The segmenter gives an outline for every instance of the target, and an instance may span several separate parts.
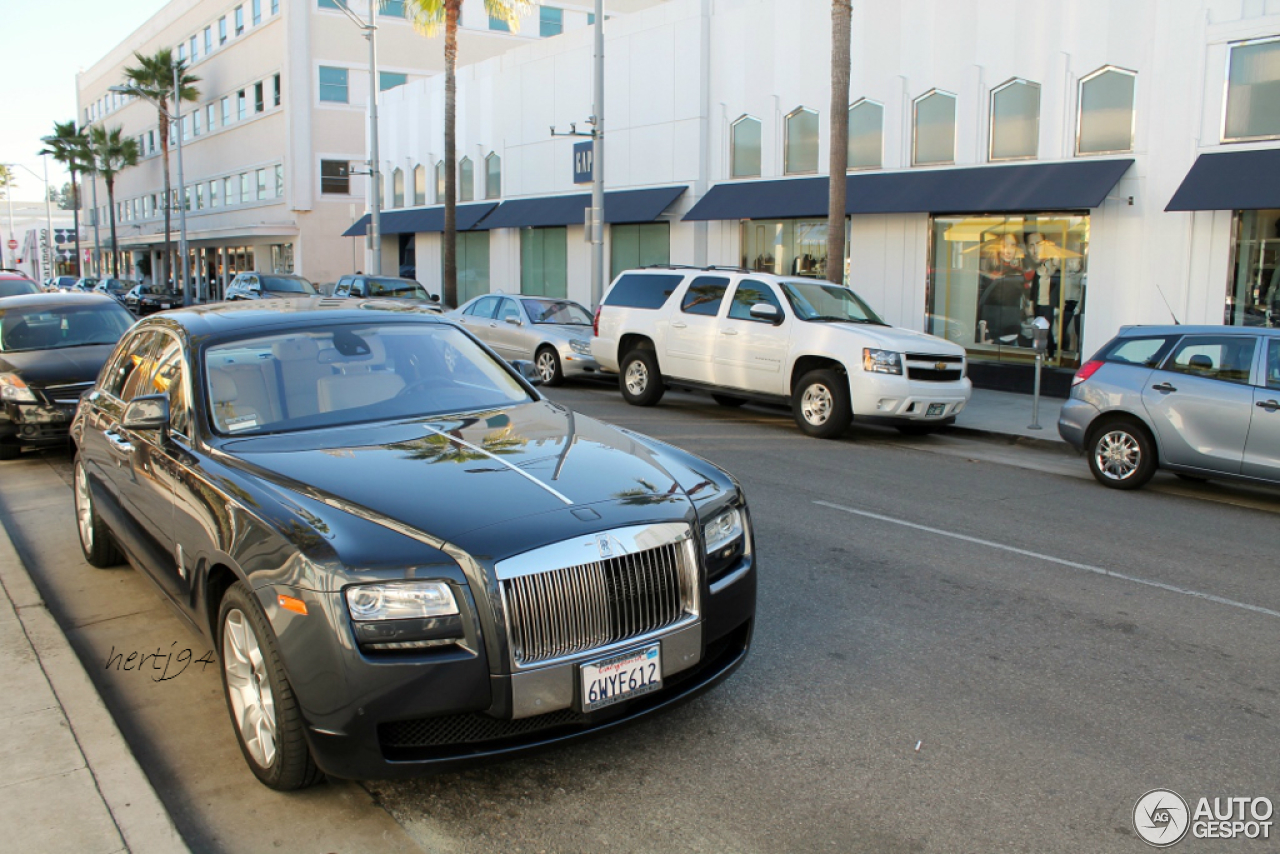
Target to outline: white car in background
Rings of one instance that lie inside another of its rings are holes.
[[[797,425],[808,435],[831,439],[844,433],[852,419],[886,423],[912,434],[925,434],[953,421],[972,395],[964,347],[941,338],[885,324],[851,289],[831,282],[724,268],[684,268],[667,266],[625,271],[612,283],[597,311],[592,353],[603,370],[618,372],[621,393],[630,404],[645,406],[657,404],[668,386],[709,391],[722,406],[738,406],[749,400],[790,404]]]

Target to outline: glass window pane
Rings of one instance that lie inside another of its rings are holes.
[[[734,124],[732,132],[732,177],[758,177],[761,173],[761,122],[752,118],[743,118]]]
[[[818,165],[818,117],[816,112],[803,109],[790,114],[786,119],[785,162],[785,173],[790,174],[812,172],[816,172]]]
[[[486,159],[486,199],[496,199],[501,197],[501,157],[495,154],[490,154]]]
[[[1014,82],[993,92],[991,99],[991,127],[990,160],[1036,157],[1038,150],[1040,88],[1036,83]]]
[[[1225,140],[1280,136],[1280,39],[1256,44],[1240,45],[1232,48],[1228,78],[1227,107],[1224,135]]]
[[[463,202],[468,202],[473,200],[474,196],[473,190],[474,186],[474,170],[473,163],[470,158],[464,158],[459,163],[458,201]]]
[[[380,90],[385,91],[389,89],[404,85],[407,81],[407,73],[391,72],[379,71],[379,78]]]
[[[1119,71],[1108,70],[1083,81],[1080,87],[1080,119],[1078,153],[1127,152],[1132,150],[1133,142],[1135,75]]]
[[[850,107],[848,121],[848,169],[880,168],[882,164],[883,136],[883,107],[876,103],[864,101]]]
[[[267,173],[265,169],[258,169],[256,172],[257,200],[265,200],[267,197],[267,190],[268,186],[267,177]]]
[[[445,187],[445,174],[443,161],[438,161],[435,168],[436,174],[436,203],[444,203]]]
[[[489,29],[493,31],[510,32],[510,27],[506,20],[490,16],[489,19]]]
[[[459,304],[490,291],[490,256],[489,231],[457,232],[457,287]]]
[[[783,310],[778,300],[770,288],[762,282],[751,280],[742,280],[735,290],[727,317],[758,322],[764,322],[751,317],[750,312],[751,307],[757,304],[763,303],[774,306],[781,314]]]
[[[565,298],[567,294],[567,229],[563,227],[527,228],[521,230],[521,294]]]
[[[1255,348],[1257,339],[1252,335],[1238,335],[1231,336],[1188,336],[1179,343],[1163,366],[1163,370],[1189,374],[1235,383],[1248,383],[1250,379]]]
[[[935,92],[918,100],[915,105],[915,149],[913,162],[917,165],[954,162],[955,140],[955,98],[947,94]]]
[[[319,70],[319,97],[322,102],[348,103],[348,70],[344,68],[327,67],[321,66]]]
[[[623,270],[670,263],[670,224],[665,222],[611,225],[610,256],[611,278],[616,278]]]
[[[379,10],[380,15],[405,18],[405,0],[384,0],[383,4]]]
[[[284,193],[284,174],[282,165],[278,164],[274,168],[274,193],[276,198],[283,197]]]
[[[349,194],[349,163],[344,161],[321,160],[321,193]]]
[[[539,13],[540,37],[549,37],[559,35],[563,30],[563,10],[554,7],[540,6]]]
[[[721,277],[702,276],[695,279],[687,289],[681,303],[681,310],[685,313],[698,315],[713,316],[717,315],[727,289],[729,280]]]
[[[425,167],[421,165],[414,168],[414,205],[425,205],[427,202],[427,188]]]
[[[404,181],[404,171],[398,168],[393,171],[392,180],[392,207],[399,208],[404,206],[404,194],[405,190]]]
[[[1233,274],[1227,287],[1224,317],[1224,324],[1267,327],[1280,327],[1280,209],[1241,210],[1235,213],[1235,253]]]

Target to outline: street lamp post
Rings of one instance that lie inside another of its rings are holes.
[[[372,274],[382,275],[381,193],[377,103],[379,88],[377,65],[375,16],[378,0],[369,0],[368,23],[363,22],[349,7],[346,0],[336,0],[339,8],[360,29],[369,43],[369,74],[370,78],[369,117],[370,128],[369,136],[370,214],[369,234],[372,252]]]
[[[45,268],[45,275],[37,278],[52,278],[54,267],[54,255],[53,244],[54,236],[51,221],[51,204],[47,172],[47,158],[44,162],[45,173],[43,177],[23,164],[17,163],[8,165],[20,167],[44,183],[45,193],[47,241],[44,260]],[[12,191],[10,190],[9,197],[10,226],[11,236],[13,231],[12,216]]]

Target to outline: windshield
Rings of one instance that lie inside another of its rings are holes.
[[[0,311],[0,351],[7,352],[54,349],[93,345],[114,344],[132,324],[134,319],[125,308],[115,303],[84,305],[27,306]]]
[[[838,321],[887,325],[850,289],[833,283],[816,281],[793,281],[782,281],[781,287],[796,316],[801,320],[815,322]]]
[[[427,322],[376,322],[294,328],[263,336],[241,339],[209,347],[204,355],[207,400],[213,428],[224,436],[276,433],[497,408],[532,400],[512,373],[454,326]]]
[[[577,325],[592,326],[592,317],[582,306],[570,301],[542,300],[524,300],[524,305],[533,323]]]
[[[131,280],[106,279],[101,283],[101,287],[108,292],[113,294],[124,293],[138,284]]]
[[[386,298],[409,299],[429,301],[430,297],[424,288],[415,281],[395,278],[367,278],[366,283],[366,296],[372,298]]]
[[[317,294],[316,290],[310,282],[300,277],[268,276],[260,276],[262,290],[283,293],[299,293],[311,295]]]
[[[0,279],[0,297],[5,297],[39,293],[42,291],[35,282],[29,280],[17,279]]]

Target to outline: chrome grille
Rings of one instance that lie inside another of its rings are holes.
[[[79,383],[44,387],[41,392],[49,402],[58,404],[71,405],[77,404],[83,393],[93,386],[93,382],[84,382]]]
[[[526,574],[501,580],[508,633],[514,662],[521,667],[608,646],[673,626],[697,614],[696,559],[692,540],[686,536],[675,542],[563,568]]]

